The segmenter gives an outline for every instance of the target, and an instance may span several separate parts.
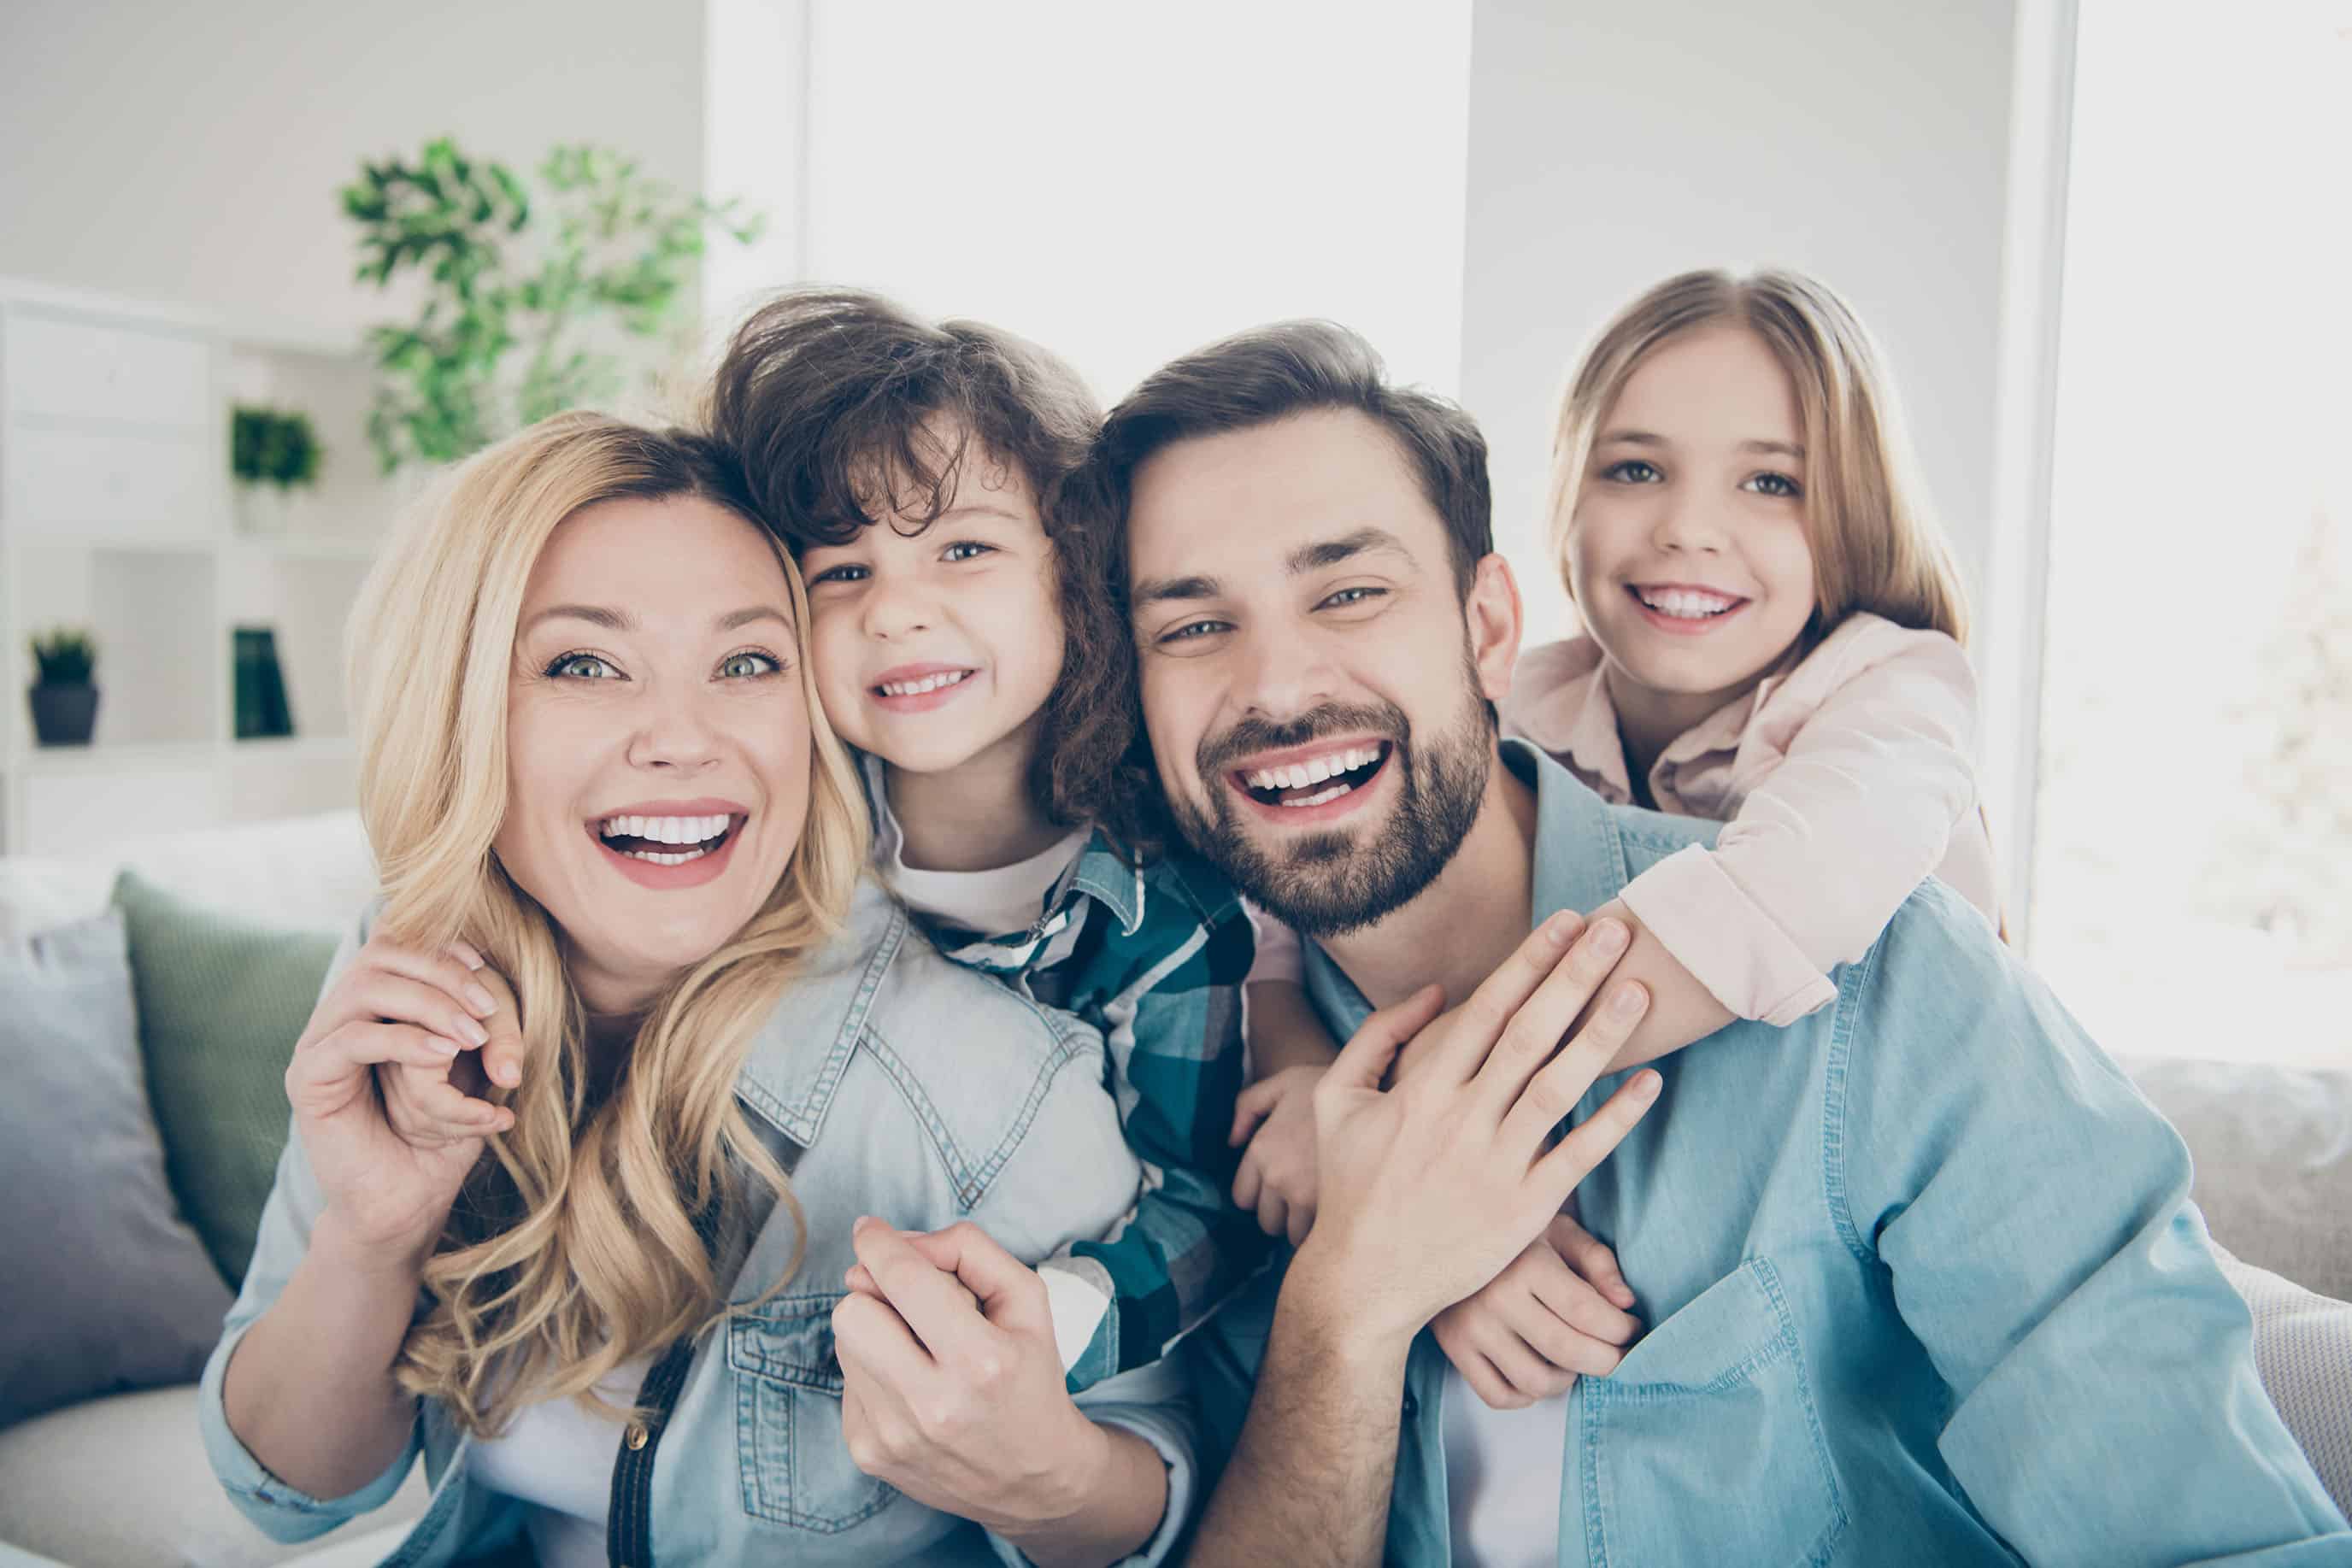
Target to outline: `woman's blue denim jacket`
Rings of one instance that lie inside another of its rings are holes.
[[[877,886],[859,887],[845,930],[788,988],[748,1057],[736,1090],[753,1124],[787,1166],[808,1226],[806,1255],[782,1292],[723,1321],[698,1343],[656,1454],[648,1500],[654,1560],[662,1565],[778,1559],[808,1565],[1022,1562],[1019,1553],[967,1521],[926,1507],[856,1469],[841,1437],[841,1376],[829,1321],[852,1257],[850,1226],[869,1212],[906,1229],[933,1229],[968,1218],[1027,1262],[1108,1232],[1135,1204],[1141,1177],[1105,1087],[1104,1047],[1096,1030],[941,958]],[[387,1501],[421,1453],[433,1490],[430,1505],[389,1563],[443,1565],[499,1547],[520,1535],[521,1507],[468,1478],[468,1439],[435,1401],[423,1403],[409,1446],[377,1479],[345,1498],[310,1498],[268,1475],[227,1427],[222,1396],[225,1372],[240,1337],[277,1298],[301,1257],[322,1199],[298,1138],[288,1140],[251,1265],[202,1382],[201,1421],[210,1461],[233,1500],[271,1537],[287,1542],[313,1538]],[[1102,1383],[1079,1400],[1093,1418],[1144,1437],[1169,1465],[1168,1514],[1136,1563],[1165,1559],[1192,1506],[1194,1432],[1188,1392],[1172,1363]],[[755,1215],[730,1300],[758,1298],[790,1263],[797,1236],[788,1213]]]

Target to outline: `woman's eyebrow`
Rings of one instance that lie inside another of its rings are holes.
[[[766,620],[776,622],[789,630],[793,624],[788,615],[780,608],[770,605],[755,605],[738,610],[718,618],[714,622],[714,631],[731,631],[756,622]]]
[[[614,632],[635,632],[638,622],[625,610],[582,604],[562,604],[548,607],[530,617],[523,629],[527,632],[551,619],[576,619]],[[772,620],[790,629],[793,625],[789,616],[777,606],[762,604],[745,607],[717,617],[712,623],[714,631],[730,631],[756,622]]]

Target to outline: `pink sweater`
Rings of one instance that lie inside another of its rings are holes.
[[[1622,894],[1628,907],[1733,1015],[1784,1026],[1828,1003],[1836,994],[1826,972],[1862,956],[1916,884],[1933,873],[1998,923],[1997,875],[1973,779],[1977,690],[1964,651],[1949,638],[1857,612],[1812,651],[1675,738],[1650,772],[1650,794],[1660,810],[1726,821],[1713,850],[1693,845],[1636,877]],[[1531,740],[1612,804],[1632,803],[1625,758],[1597,644],[1581,636],[1524,654],[1502,709],[1505,729]],[[1261,956],[1252,980],[1297,978],[1296,937],[1261,916]]]

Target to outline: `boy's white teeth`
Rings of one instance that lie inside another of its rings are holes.
[[[617,816],[604,820],[599,829],[604,838],[625,837],[680,845],[698,845],[724,835],[730,820],[727,813],[709,816],[676,817]]]
[[[1722,613],[1737,602],[1730,597],[1684,590],[1654,591],[1635,589],[1636,594],[1645,605],[1654,610],[1675,618],[1699,619]]]
[[[886,683],[878,688],[884,695],[893,696],[919,695],[961,683],[972,671],[954,671],[931,675],[917,680]]]
[[[1258,769],[1244,774],[1244,782],[1253,789],[1275,790],[1303,789],[1336,776],[1370,765],[1380,759],[1381,748],[1377,745],[1359,747],[1282,768]],[[1335,798],[1337,793],[1344,792],[1344,786],[1339,790],[1317,796],[1316,801]],[[1306,801],[1289,801],[1293,805],[1314,803]]]

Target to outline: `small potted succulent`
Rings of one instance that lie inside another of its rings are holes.
[[[284,412],[266,407],[237,405],[232,413],[232,466],[238,484],[239,524],[246,534],[286,532],[294,490],[316,484],[323,452],[308,416],[299,412]]]
[[[30,639],[38,676],[28,694],[37,737],[43,746],[88,745],[91,741],[100,694],[92,680],[96,661],[95,639],[86,631],[60,627]]]

